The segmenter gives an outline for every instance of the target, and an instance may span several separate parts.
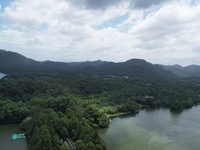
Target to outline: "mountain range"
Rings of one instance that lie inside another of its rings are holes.
[[[177,65],[172,65],[164,66],[162,65],[163,68],[172,72],[176,75],[180,77],[185,77],[196,76],[200,76],[200,66],[196,65],[191,65],[184,67],[180,65],[176,64]]]
[[[169,66],[154,64],[148,62],[142,59],[133,59],[123,62],[119,62],[119,63],[103,61],[99,60],[95,61],[75,62],[68,63],[62,62],[44,61],[42,62],[33,60],[22,55],[11,51],[0,50],[0,72],[8,74],[14,73],[35,72],[43,72],[65,74],[82,75],[99,76],[116,78],[120,78],[122,77],[127,78],[131,77],[138,78],[163,78],[168,79],[180,77],[200,76],[200,66],[196,65],[186,66],[188,67],[183,67],[179,65],[175,65]]]

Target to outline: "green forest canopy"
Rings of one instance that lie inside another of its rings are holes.
[[[110,120],[109,116],[113,116],[119,113],[136,113],[141,109],[147,107],[155,108],[158,107],[167,107],[174,111],[181,111],[185,108],[188,108],[200,102],[199,94],[200,88],[199,84],[200,82],[199,78],[193,79],[167,80],[133,79],[112,79],[87,76],[64,76],[55,75],[50,77],[25,75],[11,75],[0,80],[0,104],[1,108],[0,113],[0,124],[6,123],[21,122],[20,128],[24,130],[29,140],[31,150],[38,150],[38,146],[42,150],[66,150],[70,148],[63,144],[60,139],[64,140],[69,137],[74,141],[77,150],[102,150],[106,149],[105,144],[99,136],[96,128],[101,128],[108,127]]]

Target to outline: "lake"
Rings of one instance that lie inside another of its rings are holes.
[[[12,124],[10,125],[1,125],[0,128],[0,150],[28,150],[28,145],[26,139],[21,139],[13,141],[12,142],[11,135],[13,133],[21,133],[20,128],[19,130],[19,125],[17,124]]]
[[[4,77],[5,75],[6,74],[0,73],[0,79]]]
[[[169,109],[142,110],[140,113],[135,116],[118,117],[113,119],[109,126],[109,128],[100,130],[99,134],[103,139],[106,143],[108,150],[196,150],[200,149],[200,106],[195,106],[190,109],[185,110],[179,114],[175,114],[169,111]]]

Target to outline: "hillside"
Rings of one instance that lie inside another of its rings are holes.
[[[106,150],[106,145],[97,132],[101,128],[108,128],[112,116],[115,116],[128,114],[133,116],[144,108],[168,108],[177,115],[183,111],[183,109],[189,108],[200,103],[200,78],[186,78],[183,80],[159,80],[162,79],[173,79],[177,77],[169,70],[165,66],[155,65],[141,59],[132,59],[125,62],[113,63],[115,62],[94,61],[66,63],[49,61],[40,62],[25,57],[17,53],[1,51],[0,67],[0,71],[9,74],[0,80],[0,99],[1,113],[0,124],[20,123],[20,129],[27,135],[29,142],[29,147],[33,150],[42,150],[51,149],[62,150],[67,149],[66,145],[61,142],[61,139],[65,140],[66,138],[73,142],[77,150]],[[181,70],[183,67],[177,65],[173,68]],[[189,71],[194,73],[195,69],[190,68]],[[41,143],[48,143],[45,146]]]
[[[20,54],[14,52],[2,50],[0,50],[0,72],[7,73],[22,73],[27,72],[44,71],[50,71],[50,72],[63,70],[68,66],[66,63],[58,62],[46,61],[42,62],[36,61],[32,59],[26,57]]]
[[[98,67],[94,68],[93,69],[93,74],[104,75],[113,75],[129,77],[137,77],[142,78],[140,77],[151,78],[171,78],[175,77],[175,75],[169,71],[168,71],[157,65],[154,65],[141,59],[132,59],[125,62],[116,63],[112,62],[107,62]]]
[[[178,76],[183,77],[189,77],[194,76],[199,77],[200,75],[200,66],[196,65],[191,65],[184,67],[183,67],[179,65],[173,65],[169,66],[163,66],[163,68],[172,72]]]
[[[119,78],[123,77],[127,78],[131,77],[138,78],[173,78],[176,76],[170,71],[165,69],[159,65],[155,65],[145,61],[146,60],[138,59],[132,59],[125,62],[113,63],[115,62],[108,62],[99,60],[97,61],[75,62],[71,63],[57,62],[47,61],[41,62],[28,58],[17,53],[12,52],[8,51],[0,50],[0,72],[7,73],[11,73],[16,72],[20,73],[29,72],[47,72],[63,74],[72,74],[81,75],[79,74],[85,75],[105,77],[115,78]]]
[[[17,53],[3,50],[0,50],[0,70],[5,73],[7,73],[11,71],[17,70],[26,69],[30,67],[35,66],[38,62],[35,61],[31,59],[24,57],[24,56]]]

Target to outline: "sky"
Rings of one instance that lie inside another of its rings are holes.
[[[17,52],[30,58],[40,61],[48,60],[70,62],[91,60],[89,61],[99,60],[119,62],[125,61],[134,58],[144,59],[151,63],[168,65],[177,64],[185,65],[196,64],[200,65],[200,0],[0,0],[0,49]]]

